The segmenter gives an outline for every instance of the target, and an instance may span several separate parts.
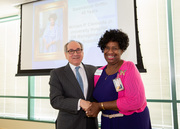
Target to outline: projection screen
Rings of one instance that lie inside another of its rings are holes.
[[[137,23],[136,8],[136,0],[40,0],[42,1],[27,3],[21,5],[21,30],[20,47],[18,67],[17,76],[24,75],[48,75],[51,70],[65,65],[68,63],[64,55],[64,45],[71,40],[75,40],[81,42],[84,47],[84,57],[82,62],[85,64],[90,64],[96,66],[102,66],[106,64],[103,54],[97,46],[99,39],[106,30],[113,29],[120,29],[128,34],[130,40],[130,44],[128,48],[122,56],[123,59],[133,61],[141,72],[145,71],[143,66],[142,59],[139,44]],[[51,28],[51,24],[53,24],[53,29]]]

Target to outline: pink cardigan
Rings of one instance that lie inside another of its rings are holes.
[[[130,115],[134,113],[135,112],[142,112],[145,108],[147,105],[145,94],[144,86],[139,72],[133,62],[128,61],[124,61],[122,65],[119,70],[119,76],[121,79],[122,83],[124,87],[124,90],[118,92],[117,107],[118,107],[120,111],[119,112],[125,115]],[[103,66],[96,71],[94,77],[94,86],[96,86],[96,84],[101,75],[102,71],[106,66]]]

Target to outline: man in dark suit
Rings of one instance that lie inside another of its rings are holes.
[[[94,73],[96,69],[96,67],[89,65],[85,65],[81,62],[83,58],[84,53],[83,52],[83,45],[79,42],[75,41],[71,41],[65,45],[64,48],[65,55],[67,60],[68,60],[68,64],[66,66],[55,69],[50,72],[50,82],[49,80],[50,88],[50,100],[52,107],[59,110],[58,119],[57,117],[56,124],[56,129],[98,129],[98,125],[97,118],[93,117],[90,117],[86,116],[85,110],[90,106],[92,101],[94,101],[93,97],[92,96],[94,86]],[[79,70],[81,81],[83,83],[78,83],[77,75],[76,70],[75,71],[76,66],[80,66]],[[83,85],[81,90],[80,84],[84,84]]]

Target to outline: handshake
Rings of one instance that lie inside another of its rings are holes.
[[[98,113],[100,112],[102,108],[100,103],[87,101],[82,99],[81,98],[80,104],[81,108],[86,112],[86,116],[89,117],[97,117]]]

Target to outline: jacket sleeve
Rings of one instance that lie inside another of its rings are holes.
[[[78,112],[77,109],[78,101],[79,99],[69,95],[69,93],[66,93],[66,92],[63,85],[62,83],[66,82],[64,81],[62,82],[63,79],[65,79],[64,76],[61,75],[61,76],[57,74],[57,71],[53,70],[50,73],[50,82],[49,80],[50,88],[50,102],[53,108],[64,111],[75,114]],[[67,92],[71,92],[72,94],[73,90],[74,89],[70,89]]]

